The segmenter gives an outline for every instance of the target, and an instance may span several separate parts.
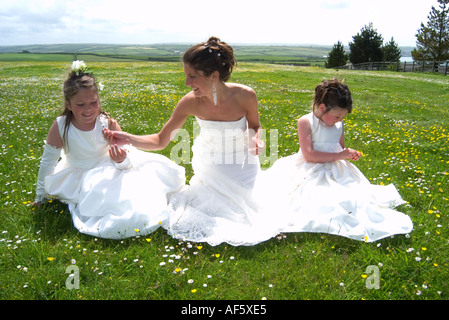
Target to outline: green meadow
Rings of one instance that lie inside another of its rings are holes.
[[[410,216],[415,228],[409,235],[398,235],[372,243],[368,243],[325,234],[288,233],[252,247],[235,247],[225,244],[218,246],[174,240],[161,228],[154,233],[121,240],[106,240],[80,234],[73,226],[68,208],[56,200],[39,207],[31,206],[43,143],[49,128],[63,105],[62,84],[70,66],[70,60],[58,62],[38,61],[0,62],[0,151],[1,155],[0,184],[0,299],[65,299],[82,300],[89,299],[202,300],[206,299],[285,300],[325,299],[348,300],[449,300],[449,109],[449,78],[435,74],[333,70],[320,68],[240,62],[230,80],[253,87],[258,94],[261,122],[266,131],[267,155],[261,158],[263,169],[270,167],[276,157],[288,156],[298,151],[297,118],[309,112],[314,88],[322,79],[337,77],[345,80],[353,93],[354,109],[345,121],[347,146],[362,151],[363,157],[355,164],[373,184],[385,185],[393,183],[407,203],[397,208]],[[184,76],[180,62],[93,62],[86,60],[90,69],[105,86],[100,93],[103,108],[118,120],[123,130],[138,134],[157,133],[169,118],[178,100],[190,90],[184,84]],[[75,280],[71,271],[74,267],[79,271],[79,286],[71,287]],[[178,141],[173,141],[166,149],[158,152],[168,156]],[[193,175],[189,162],[180,164],[186,167],[187,180]],[[186,121],[185,128],[192,134],[194,119]],[[377,276],[378,286],[373,286],[373,276]]]
[[[187,44],[163,44],[141,45],[75,44],[56,44],[54,45],[33,45],[11,46],[0,46],[0,61],[64,61],[83,60],[92,62],[113,61],[153,61],[176,62],[181,61],[181,54],[191,46]],[[314,45],[304,46],[278,46],[260,45],[256,46],[248,45],[238,45],[233,46],[236,56],[239,61],[285,64],[308,66],[324,66],[328,54],[331,49],[331,46],[318,46]]]

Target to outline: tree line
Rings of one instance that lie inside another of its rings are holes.
[[[390,41],[384,44],[384,38],[374,28],[372,22],[362,28],[360,32],[353,36],[353,41],[349,43],[349,53],[346,53],[344,46],[339,40],[329,53],[326,68],[333,68],[343,66],[349,62],[355,64],[370,62],[377,62],[386,61],[395,63],[400,61],[402,54],[401,50],[392,36]],[[437,0],[439,4],[438,8],[432,7],[426,24],[422,23],[416,34],[416,47],[412,52],[412,56],[415,61],[444,61],[449,60],[449,0]]]

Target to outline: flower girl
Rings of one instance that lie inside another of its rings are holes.
[[[97,88],[102,84],[96,84],[96,79],[89,73],[83,61],[75,61],[72,65],[72,69],[64,84],[65,107],[63,113],[55,120],[50,129],[46,140],[38,174],[35,203],[39,205],[45,197],[52,196],[67,204],[71,213],[74,225],[80,232],[98,237],[116,239],[151,233],[168,220],[167,204],[169,195],[185,186],[185,169],[162,155],[146,152],[130,147],[126,149],[113,145],[109,146],[103,135],[102,129],[120,130],[119,124],[102,111]]]
[[[411,220],[407,215],[392,209],[396,206],[405,203],[393,185],[384,186],[371,184],[358,168],[350,162],[358,160],[361,153],[345,147],[343,119],[352,109],[352,98],[348,87],[339,80],[325,80],[316,87],[312,112],[298,119],[298,133],[300,148],[298,153],[284,158],[278,159],[272,167],[263,172],[258,183],[264,195],[264,199],[280,199],[269,205],[278,212],[277,219],[284,219],[282,232],[308,232],[327,233],[369,242],[396,234],[408,233],[414,228]]]

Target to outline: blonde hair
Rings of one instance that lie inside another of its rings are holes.
[[[64,97],[66,102],[70,103],[71,99],[82,89],[94,90],[98,94],[98,89],[95,77],[91,73],[79,72],[71,71],[64,83],[63,88]],[[60,116],[66,116],[62,140],[63,139],[64,150],[67,152],[68,150],[68,144],[67,137],[70,125],[73,119],[73,114],[71,110],[67,107],[67,103],[64,103],[64,109]],[[100,113],[105,115],[109,118],[109,114],[105,112],[100,109]]]

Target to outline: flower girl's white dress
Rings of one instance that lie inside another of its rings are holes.
[[[308,232],[327,233],[369,242],[393,235],[409,233],[414,227],[409,216],[393,209],[394,207],[405,203],[393,184],[385,186],[371,184],[358,168],[349,161],[341,160],[328,163],[316,163],[306,162],[300,150],[297,154],[278,159],[272,167],[266,170],[260,176],[257,184],[262,200],[268,199],[264,203],[272,209],[273,213],[284,225],[282,232]],[[341,152],[342,148],[339,142],[343,128],[341,121],[330,127],[326,125],[311,113],[305,116],[311,122],[313,149],[317,151],[328,152]]]
[[[110,158],[108,151],[108,145],[102,134],[103,127],[108,127],[108,119],[101,115],[97,120],[94,130],[86,132],[79,130],[73,125],[69,126],[68,137],[68,148],[62,155],[54,173],[45,177],[45,190],[48,195],[54,196],[68,204],[72,217],[74,225],[81,233],[103,238],[119,239],[139,235],[147,234],[157,229],[168,220],[168,196],[185,186],[185,172],[183,167],[179,166],[169,159],[161,155],[142,151],[132,147],[128,147],[126,164],[115,164]],[[65,117],[58,117],[57,121],[61,137],[64,129]]]
[[[206,242],[213,246],[223,243],[227,243],[235,246],[242,245],[253,245],[266,240],[276,235],[278,231],[269,219],[269,215],[259,207],[253,195],[253,186],[257,175],[260,171],[259,158],[248,153],[248,133],[246,116],[236,121],[215,121],[196,119],[201,130],[192,147],[193,154],[192,163],[194,174],[188,186],[171,197],[170,203],[173,209],[168,230],[169,234],[178,239],[199,242]]]

